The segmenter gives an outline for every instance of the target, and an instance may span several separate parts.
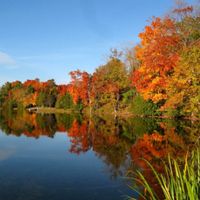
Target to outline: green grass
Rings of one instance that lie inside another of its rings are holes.
[[[61,108],[49,107],[39,107],[37,111],[37,113],[45,113],[49,114],[54,113],[63,113],[72,114],[78,111],[74,111],[73,109],[65,109]]]
[[[162,191],[163,195],[165,200],[196,200],[200,199],[200,149],[198,148],[192,152],[190,158],[187,154],[182,164],[175,159],[168,157],[168,162],[164,166],[164,174],[158,173],[152,165],[147,161],[146,161],[149,166],[153,172]],[[146,200],[148,199],[155,200],[160,200],[153,188],[150,185],[144,176],[140,171],[137,171],[137,176],[138,174],[140,184],[143,186],[146,194],[142,194],[137,191],[142,198]],[[134,197],[129,199],[134,200]],[[136,190],[135,188],[132,189]]]

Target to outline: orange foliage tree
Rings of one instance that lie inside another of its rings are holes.
[[[133,72],[132,79],[133,85],[136,87],[137,91],[141,93],[145,100],[149,99],[156,103],[167,98],[166,91],[167,79],[171,74],[178,61],[179,57],[177,52],[179,48],[179,35],[176,29],[175,22],[168,18],[161,19],[159,18],[155,18],[150,25],[145,27],[145,31],[139,34],[140,40],[141,38],[141,42],[136,48],[136,58],[140,61],[141,65],[138,69]]]

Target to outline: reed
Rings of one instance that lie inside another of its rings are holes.
[[[200,149],[198,148],[192,152],[190,157],[186,154],[184,161],[180,164],[175,158],[168,157],[168,162],[164,164],[164,174],[158,173],[152,165],[147,161],[146,161],[149,166],[153,172],[163,193],[164,199],[169,200],[195,200],[200,199]],[[138,193],[143,199],[148,200],[146,199],[156,200],[160,200],[156,193],[144,176],[140,171],[137,171],[137,175],[139,176],[139,181],[144,188],[146,194]],[[133,200],[136,198],[131,198],[129,199]]]

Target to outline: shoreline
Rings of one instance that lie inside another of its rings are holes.
[[[100,113],[97,111],[91,114],[93,115],[90,116],[100,116],[98,117],[108,116],[124,118],[136,117],[139,118],[149,118],[166,119],[185,120],[196,121],[200,121],[200,118],[193,118],[185,116],[179,117],[173,117],[164,115],[162,116],[156,116],[150,115],[152,116],[142,115],[135,115],[134,113],[126,111],[127,112],[123,112],[119,111],[118,113],[109,112],[111,113]],[[82,114],[81,112],[70,109],[66,109],[50,107],[32,107],[34,108],[30,108],[30,111],[28,108],[24,110],[31,113],[32,112],[34,112],[40,114],[65,114],[76,114],[78,113],[89,117],[89,114],[83,110]],[[3,109],[4,108],[0,107],[0,111],[3,111]]]
[[[54,114],[55,112],[55,114],[58,113],[62,114],[63,113],[69,114],[76,113],[76,111],[69,109],[64,109],[49,107],[38,107],[37,110],[30,111],[27,109],[25,109],[29,112],[33,112],[41,114],[44,113]]]

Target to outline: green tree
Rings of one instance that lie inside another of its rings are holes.
[[[46,98],[46,94],[44,92],[40,92],[38,96],[37,95],[36,104],[38,106],[44,106],[45,98]]]
[[[56,106],[56,108],[60,108],[67,109],[73,108],[74,104],[73,105],[73,100],[70,94],[68,92],[63,96],[61,96],[61,97],[57,99]]]
[[[75,106],[75,110],[78,110],[76,111],[82,112],[84,106],[83,105],[82,99],[79,97],[77,102]]]
[[[135,115],[146,116],[152,116],[157,115],[159,114],[158,110],[158,106],[155,104],[150,100],[144,100],[143,97],[138,94],[138,95],[135,96],[133,100],[132,107],[132,111]]]
[[[36,104],[39,106],[50,107],[55,107],[56,102],[57,98],[57,87],[53,79],[51,80],[49,80],[46,82],[44,84],[41,88],[36,100]]]
[[[29,85],[26,90],[26,95],[33,94],[35,91],[34,87],[30,85]]]
[[[116,56],[116,52],[114,52],[110,57],[108,61],[105,65],[99,67],[93,75],[92,79],[91,94],[93,97],[93,102],[96,107],[100,107],[106,104],[110,103],[115,113],[119,110],[119,106],[122,95],[122,93],[128,90],[129,88],[129,84],[128,73],[126,69],[125,64]]]
[[[10,92],[12,88],[11,83],[10,82],[6,82],[0,89],[0,107],[3,107],[5,105],[6,101],[6,98],[7,100],[10,96]]]
[[[4,102],[4,98],[2,94],[0,92],[0,107],[2,107]]]

